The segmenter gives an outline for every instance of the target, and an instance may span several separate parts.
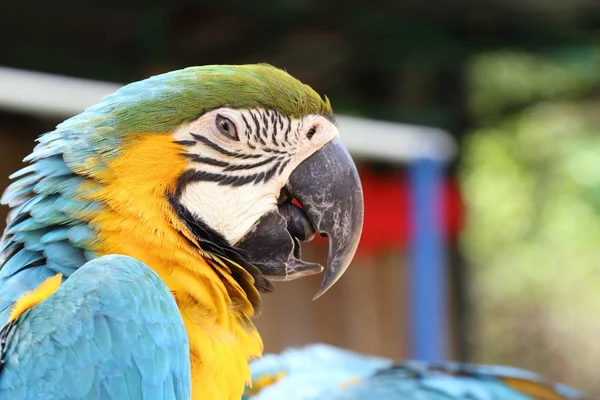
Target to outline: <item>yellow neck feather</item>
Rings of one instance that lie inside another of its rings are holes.
[[[178,304],[189,338],[192,368],[192,399],[240,399],[246,383],[250,381],[248,361],[262,354],[262,342],[250,319],[254,311],[240,286],[231,276],[228,266],[201,251],[190,233],[174,214],[164,194],[174,190],[177,179],[186,169],[185,159],[180,155],[184,150],[167,134],[139,134],[121,148],[119,157],[112,161],[106,171],[91,177],[95,181],[101,183],[101,189],[92,195],[90,199],[102,201],[105,205],[103,211],[90,219],[89,223],[99,233],[95,248],[98,254],[123,254],[136,258],[155,270],[170,288]]]

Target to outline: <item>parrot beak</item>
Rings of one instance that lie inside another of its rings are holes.
[[[328,237],[329,243],[328,259],[320,289],[313,299],[320,297],[342,276],[352,260],[358,245],[362,231],[364,211],[362,188],[356,167],[346,148],[339,139],[335,138],[305,160],[291,173],[288,183],[282,192],[278,209],[264,215],[255,226],[236,246],[246,251],[252,263],[258,267],[268,278],[275,280],[290,280],[320,272],[324,269],[318,264],[301,261],[300,256],[300,241],[310,241],[316,232]],[[292,204],[292,199],[296,199],[301,205],[301,209]]]
[[[292,172],[287,186],[291,195],[299,201],[316,231],[327,236],[329,241],[329,250],[327,264],[321,286],[314,298],[318,298],[328,290],[341,277],[352,261],[361,236],[364,216],[363,194],[358,172],[350,155],[339,139],[335,138],[318,151],[303,162]]]

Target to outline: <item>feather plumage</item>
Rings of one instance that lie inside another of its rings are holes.
[[[387,400],[574,400],[586,399],[582,393],[569,387],[551,382],[539,375],[522,369],[500,366],[463,364],[454,362],[438,363],[428,363],[413,361],[395,364],[392,360],[367,356],[326,345],[317,344],[298,349],[289,349],[278,355],[268,355],[251,363],[253,382],[258,382],[258,386],[247,390],[246,400],[368,400],[372,399]],[[269,382],[265,378],[279,376]],[[269,384],[260,385],[261,381]]]
[[[190,339],[190,354],[170,355],[195,363],[194,398],[203,395],[212,398],[219,391],[238,396],[249,377],[247,360],[262,353],[262,342],[250,320],[260,301],[259,290],[268,290],[269,284],[259,271],[213,238],[201,238],[177,216],[167,198],[188,165],[181,145],[175,143],[171,133],[180,126],[217,107],[243,108],[260,106],[272,108],[286,115],[320,114],[331,116],[331,105],[310,88],[278,69],[265,65],[194,67],[157,76],[125,86],[80,114],[59,124],[54,131],[42,135],[31,154],[24,159],[29,165],[12,175],[15,182],[6,190],[0,202],[12,208],[0,246],[0,325],[7,322],[13,305],[22,294],[36,288],[49,277],[61,272],[64,283],[57,293],[31,309],[24,317],[40,312],[59,295],[73,277],[92,276],[91,272],[81,275],[82,270],[95,268],[94,258],[108,254],[128,254],[157,272],[173,292]],[[74,379],[83,383],[68,394],[74,398],[91,390],[86,386],[95,372],[82,362],[94,355],[95,345],[81,340],[71,343],[92,319],[92,309],[82,309],[69,331],[57,327],[63,336],[53,336],[70,349],[60,361],[74,362]],[[135,341],[129,350],[113,342],[112,353],[133,352],[145,375],[159,379],[164,372],[159,365],[151,366],[146,347],[135,348]],[[127,382],[140,379],[140,366],[132,374],[112,378],[113,384],[100,393],[120,399]],[[41,369],[47,367],[48,382],[55,382],[63,376],[61,368],[51,369],[52,358],[38,360]],[[97,333],[104,343],[113,335],[113,324]],[[168,380],[162,380],[164,389],[177,384]],[[56,304],[57,310],[70,310],[68,304]],[[144,314],[138,303],[131,303],[132,309]],[[122,322],[120,330],[137,321]],[[158,361],[167,356],[156,349]],[[50,390],[39,387],[40,398]],[[101,283],[104,277],[98,272],[95,279]],[[15,388],[13,394],[18,395],[23,388]],[[159,397],[161,390],[152,391]]]
[[[104,256],[85,264],[75,272],[60,287],[56,293],[21,315],[9,335],[0,382],[0,398],[26,399],[188,399],[190,395],[190,372],[188,339],[173,297],[163,281],[150,269],[138,261],[125,256]]]

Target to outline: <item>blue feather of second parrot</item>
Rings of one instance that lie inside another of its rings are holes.
[[[251,398],[255,400],[272,400],[285,398],[287,400],[321,399],[334,388],[336,389],[341,385],[355,378],[363,378],[371,375],[378,370],[392,365],[392,360],[376,357],[369,357],[324,344],[313,344],[300,349],[289,348],[285,350],[280,354],[269,354],[251,363],[252,380],[254,381],[265,375],[285,374],[285,378],[277,383],[266,388]]]
[[[390,400],[394,399],[413,400],[451,400],[458,399],[485,400],[533,400],[529,396],[516,390],[503,381],[503,379],[516,379],[529,382],[533,385],[538,385],[545,390],[553,391],[567,399],[581,399],[582,395],[579,391],[563,385],[550,383],[540,375],[518,368],[488,365],[475,365],[451,362],[436,364],[414,361],[409,361],[391,366],[392,361],[363,355],[326,345],[319,344],[297,349],[288,349],[277,355],[268,355],[251,363],[252,378],[255,383],[262,377],[268,377],[283,373],[285,377],[263,388],[257,394],[246,395],[245,399],[256,400],[275,400],[284,398],[288,400],[364,400],[373,399]]]
[[[464,378],[457,380],[450,377],[433,377],[422,380],[405,380],[392,377],[384,378],[378,377],[367,380],[348,387],[343,390],[331,390],[322,397],[332,400],[368,400],[372,399],[389,400],[401,399],[406,400],[456,400],[460,399],[481,400],[533,400],[497,382],[482,382],[474,379]]]
[[[251,370],[253,379],[266,373],[270,373],[275,374],[281,371],[289,371],[295,373],[301,371],[313,371],[317,368],[343,370],[348,370],[362,376],[366,376],[379,369],[392,365],[392,361],[386,358],[374,357],[369,357],[346,350],[323,344],[313,344],[300,349],[291,348],[285,350],[279,354],[268,354],[261,358],[251,363]]]
[[[560,383],[556,383],[554,387],[557,393],[562,396],[568,399],[578,399],[582,397],[582,392],[574,388]]]
[[[498,379],[507,378],[533,382],[542,385],[551,385],[553,389],[560,395],[566,398],[571,399],[579,398],[582,394],[580,391],[562,384],[548,382],[546,378],[534,372],[511,366],[493,365],[470,364],[455,362],[445,362],[441,367],[445,372],[460,375],[468,374],[479,379],[497,382]],[[426,374],[431,366],[429,364],[417,361],[409,361],[404,364],[416,369]],[[506,386],[500,384],[505,390]]]
[[[451,400],[458,399],[485,400],[532,400],[530,397],[518,392],[496,379],[483,379],[478,377],[445,375],[431,371],[421,374],[411,376],[411,372],[405,372],[401,366],[381,371],[373,376],[340,390],[339,388],[330,390],[325,397],[332,400],[365,400],[375,398],[383,400],[401,399],[410,400]]]
[[[453,362],[444,362],[443,367],[444,371],[458,373],[466,372],[471,374],[483,376],[487,375],[491,376],[515,378],[516,377],[526,380],[538,381],[542,379],[540,375],[527,370],[509,366],[493,365],[476,365]],[[428,368],[428,364],[417,361],[410,361],[405,364],[412,366],[414,369],[425,370]]]

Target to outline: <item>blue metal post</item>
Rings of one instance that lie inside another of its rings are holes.
[[[429,159],[423,159],[415,162],[410,168],[413,218],[410,271],[410,293],[409,297],[411,345],[411,358],[426,361],[440,361],[447,358],[448,327],[447,323],[446,288],[447,283],[445,259],[445,250],[441,219],[438,214],[441,209],[439,204],[443,179],[443,168],[440,163]]]

